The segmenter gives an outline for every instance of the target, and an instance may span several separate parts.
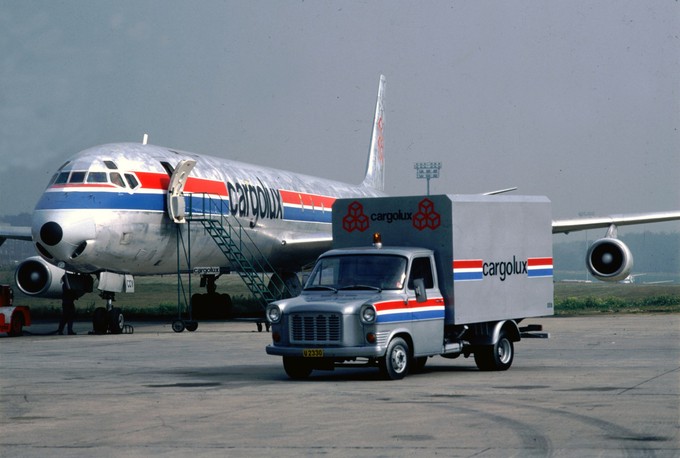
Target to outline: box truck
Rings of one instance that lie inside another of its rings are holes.
[[[514,344],[524,336],[546,337],[539,325],[519,326],[525,318],[553,315],[552,219],[550,202],[546,197],[529,196],[440,195],[375,198],[339,199],[333,205],[333,249],[318,257],[300,296],[271,303],[265,311],[272,333],[272,343],[266,347],[267,354],[283,356],[283,368],[292,379],[307,378],[313,370],[331,370],[340,365],[359,364],[378,366],[388,379],[398,379],[423,368],[428,358],[437,355],[449,358],[473,355],[479,370],[508,370],[514,360]]]

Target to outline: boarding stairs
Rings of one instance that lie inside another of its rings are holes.
[[[226,204],[221,200],[213,198],[205,194],[190,194],[187,199],[188,207],[186,215],[187,222],[198,222],[202,224],[207,234],[211,237],[262,308],[263,314],[266,307],[270,302],[291,295],[284,282],[264,256],[248,232],[235,217],[229,214]]]

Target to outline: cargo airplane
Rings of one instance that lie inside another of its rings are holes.
[[[184,224],[196,215],[232,221],[240,243],[257,248],[246,257],[261,271],[274,272],[293,294],[299,287],[297,272],[331,246],[331,206],[337,198],[384,196],[384,78],[381,74],[365,176],[360,185],[355,185],[151,145],[146,142],[109,144],[86,149],[67,160],[56,172],[35,207],[31,228],[0,229],[0,243],[8,238],[33,241],[39,255],[26,260],[17,267],[15,278],[18,288],[27,295],[60,298],[64,279],[70,289],[91,292],[95,279],[107,306],[95,309],[93,320],[94,332],[121,333],[125,325],[122,310],[112,304],[117,292],[134,292],[134,277],[190,271],[190,267],[203,266],[237,272],[246,269],[238,260],[243,258],[224,242],[215,243],[213,236],[216,228],[199,224]],[[588,251],[587,267],[595,277],[602,280],[617,281],[627,277],[632,267],[632,256],[628,247],[616,238],[616,226],[680,219],[680,211],[559,221],[553,223],[553,233],[608,227],[607,235],[593,244]],[[213,294],[218,273],[207,268],[202,281],[208,288],[208,295]],[[186,241],[190,242],[190,257],[186,257]]]

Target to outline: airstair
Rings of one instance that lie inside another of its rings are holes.
[[[182,235],[180,224],[178,224],[178,256],[183,252],[187,262],[187,266],[191,271],[191,224],[200,223],[229,262],[232,270],[238,274],[261,308],[261,316],[255,319],[258,331],[262,330],[263,323],[269,328],[264,315],[265,307],[272,301],[292,295],[282,279],[270,264],[246,229],[234,216],[229,213],[228,206],[224,201],[201,193],[185,194],[187,206],[184,218],[187,227],[186,236]],[[189,320],[186,328],[191,331],[194,322]],[[184,249],[180,250],[180,241]],[[182,326],[178,324],[178,329]]]
[[[282,280],[264,256],[248,233],[236,218],[221,211],[217,213],[203,214],[199,216],[190,215],[187,220],[200,222],[230,263],[233,268],[262,307],[263,311],[267,304],[282,297],[289,293]],[[209,201],[212,209],[214,200],[204,197],[204,201]],[[265,272],[269,272],[269,277]]]
[[[266,321],[264,315],[265,308],[271,302],[280,298],[292,296],[291,292],[260,250],[248,232],[229,211],[228,204],[222,199],[214,197],[206,193],[184,193],[184,187],[189,174],[195,165],[194,160],[183,160],[178,164],[171,177],[168,192],[167,208],[169,217],[177,224],[178,310],[181,306],[180,290],[184,290],[180,276],[180,257],[183,252],[187,267],[191,273],[191,224],[195,222],[201,223],[206,232],[214,241],[229,262],[232,269],[238,274],[261,307],[261,316],[256,320],[258,331],[262,331],[262,323]],[[191,316],[191,307],[189,307],[189,318],[186,328],[191,331],[196,329],[196,325]],[[173,329],[178,332],[184,329],[185,322],[179,318],[173,325]],[[185,242],[182,230],[185,224],[187,229]],[[189,296],[191,296],[191,282],[189,278]]]

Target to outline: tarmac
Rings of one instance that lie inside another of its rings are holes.
[[[134,323],[134,334],[87,336],[91,323],[76,323],[76,336],[38,335],[56,330],[56,323],[38,323],[26,329],[33,335],[0,339],[0,456],[44,457],[229,456],[339,456],[562,457],[680,457],[680,315],[611,315],[565,318],[539,318],[527,322],[543,324],[551,339],[527,339],[516,344],[514,365],[506,372],[479,372],[472,359],[430,358],[423,372],[398,381],[382,380],[376,368],[355,368],[313,373],[308,381],[290,381],[283,370],[280,358],[264,353],[271,336],[257,330],[252,322],[201,322],[196,332],[173,333],[170,323]]]

